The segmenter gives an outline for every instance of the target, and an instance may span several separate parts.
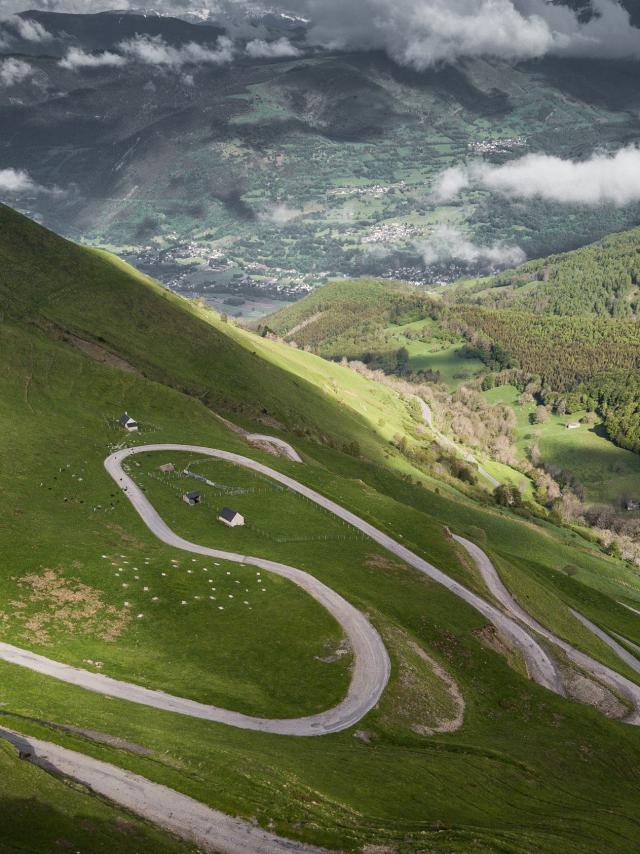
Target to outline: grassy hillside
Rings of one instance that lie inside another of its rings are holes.
[[[3,852],[29,852],[36,854],[47,854],[55,850],[89,851],[104,854],[115,850],[128,854],[161,854],[196,851],[129,815],[124,815],[106,803],[77,787],[56,779],[45,771],[31,765],[18,757],[18,749],[0,740],[0,835]]]
[[[257,714],[304,713],[344,693],[348,659],[334,658],[341,637],[330,617],[297,589],[268,577],[258,595],[248,583],[247,568],[189,559],[155,540],[102,469],[106,453],[123,442],[191,442],[245,453],[293,476],[358,513],[486,596],[482,582],[448,537],[444,526],[477,540],[495,559],[515,593],[553,629],[607,663],[619,666],[614,654],[570,616],[574,606],[602,626],[640,644],[638,618],[618,602],[640,607],[638,574],[575,533],[480,502],[413,467],[411,460],[390,447],[385,432],[411,421],[393,393],[335,364],[214,320],[106,257],[61,241],[3,210],[0,347],[0,472],[5,508],[0,525],[0,639],[91,670]],[[313,740],[242,731],[104,698],[17,667],[0,663],[1,702],[7,725],[97,756],[292,837],[336,849],[358,850],[369,844],[443,852],[540,851],[551,854],[633,851],[640,841],[636,820],[640,733],[580,703],[548,693],[523,677],[517,658],[494,642],[483,618],[457,598],[388,555],[285,493],[245,493],[238,497],[253,526],[233,533],[211,524],[211,510],[222,497],[210,490],[193,514],[168,483],[157,480],[160,453],[131,470],[177,530],[223,548],[238,534],[237,547],[289,562],[314,574],[368,614],[383,635],[392,655],[393,677],[380,705],[350,731]],[[253,448],[217,420],[212,410],[264,432],[265,411],[305,458],[302,466]],[[423,648],[456,682],[466,703],[460,730],[430,734],[450,715],[439,676],[414,651]],[[255,488],[251,476],[220,467],[217,481],[229,487]],[[125,408],[141,422],[138,436],[125,436],[114,422]],[[341,443],[359,442],[360,454],[345,453]],[[59,730],[58,725],[81,727],[85,734]],[[227,597],[223,611],[208,595]],[[70,335],[102,348],[89,351]],[[124,739],[126,744],[105,743],[104,735]]]

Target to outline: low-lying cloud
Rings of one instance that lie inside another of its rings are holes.
[[[279,226],[284,226],[301,215],[302,211],[290,207],[284,204],[273,204],[260,213],[260,219],[264,221],[272,223]]]
[[[194,42],[189,42],[177,47],[169,45],[160,37],[148,37],[141,36],[120,43],[119,48],[127,59],[145,64],[175,69],[179,69],[186,65],[199,65],[208,64],[219,65],[226,64],[232,61],[235,51],[233,43],[230,39],[224,36],[219,37],[215,48],[204,46]]]
[[[502,242],[498,242],[485,246],[475,244],[456,228],[448,225],[442,225],[437,227],[427,240],[415,245],[421,253],[426,266],[456,262],[475,267],[481,266],[491,269],[509,267],[522,263],[526,258],[524,251],[518,246],[510,246]]]
[[[178,47],[167,44],[161,37],[138,36],[121,42],[117,47],[118,52],[108,51],[97,53],[90,53],[76,47],[71,47],[59,64],[63,68],[74,71],[86,68],[113,67],[120,67],[130,63],[135,63],[175,70],[179,70],[186,66],[209,64],[220,65],[231,62],[235,52],[233,43],[229,38],[222,36],[218,38],[215,47],[208,47],[190,41]]]
[[[511,61],[538,58],[549,54],[606,58],[640,57],[640,31],[631,25],[629,13],[615,0],[591,0],[594,14],[590,20],[584,21],[570,8],[543,0],[349,0],[299,0],[289,5],[310,18],[309,39],[311,43],[338,49],[382,49],[399,63],[422,70],[442,62],[451,62],[463,57],[490,56]]]
[[[631,25],[630,15],[618,0],[591,0],[592,16],[587,20],[567,5],[546,0],[347,0],[284,0],[277,2],[250,0],[159,0],[153,5],[162,13],[230,23],[246,20],[260,10],[288,13],[308,19],[308,39],[310,44],[333,49],[364,50],[382,50],[399,63],[421,70],[443,62],[452,62],[464,57],[488,56],[513,61],[537,58],[547,55],[611,58],[640,58],[640,30]],[[7,12],[35,8],[59,11],[88,12],[137,7],[135,0],[0,0]]]
[[[37,21],[33,19],[13,15],[8,17],[0,17],[0,47],[5,49],[10,48],[12,44],[19,40],[35,43],[47,42],[53,38],[51,34]],[[0,0],[0,10],[3,6],[2,0]]]
[[[26,194],[30,195],[37,194],[53,194],[57,195],[62,192],[57,188],[49,189],[37,183],[26,170],[10,168],[0,169],[0,193],[14,196]]]
[[[530,199],[535,198],[566,204],[578,204],[595,206],[608,204],[620,207],[640,201],[640,147],[628,146],[613,154],[599,153],[584,161],[575,161],[544,154],[531,154],[498,166],[480,162],[445,170],[437,180],[433,192],[433,200],[441,202],[452,200],[465,189],[479,188],[501,193],[510,198]]]
[[[246,53],[253,58],[279,58],[296,57],[300,55],[300,50],[291,43],[288,38],[283,37],[273,41],[266,41],[262,39],[256,39],[249,41],[246,45]]]
[[[13,58],[8,58],[0,62],[0,87],[10,87],[22,82],[33,75],[33,70],[30,64],[21,60]]]
[[[76,47],[72,47],[68,51],[66,55],[59,63],[62,68],[73,71],[84,69],[124,66],[127,60],[121,55],[110,51],[105,51],[101,53],[93,54]]]

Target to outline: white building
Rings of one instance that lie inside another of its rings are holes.
[[[129,432],[134,432],[138,431],[138,423],[125,412],[120,418],[119,422],[122,427]]]
[[[236,511],[226,507],[219,512],[217,519],[228,527],[244,526],[245,522],[244,517]]]

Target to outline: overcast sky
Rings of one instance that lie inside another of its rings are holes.
[[[309,43],[334,48],[363,49],[383,49],[398,63],[419,69],[469,56],[490,56],[510,60],[535,58],[550,54],[607,58],[626,57],[640,58],[640,30],[631,26],[628,13],[614,0],[591,0],[596,13],[591,21],[581,23],[569,8],[550,4],[545,0],[288,0],[265,4],[270,9],[302,15],[310,19]],[[262,4],[246,0],[156,0],[151,7],[178,16],[195,15],[202,19],[232,17],[257,9]],[[141,7],[135,0],[0,0],[0,14],[5,15],[31,8],[82,12]]]

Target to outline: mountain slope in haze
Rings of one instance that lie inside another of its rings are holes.
[[[251,456],[297,479],[367,519],[485,597],[490,595],[445,528],[477,540],[492,557],[509,589],[546,625],[592,655],[634,678],[633,672],[571,614],[571,607],[631,642],[640,643],[636,615],[622,604],[639,607],[638,575],[572,530],[496,507],[488,498],[455,488],[412,454],[432,443],[399,395],[316,356],[225,324],[105,256],[64,241],[14,213],[1,209],[0,472],[5,510],[0,527],[0,633],[2,640],[66,663],[157,689],[263,715],[301,714],[344,691],[350,675],[335,627],[322,608],[301,591],[263,571],[259,594],[251,567],[199,561],[159,542],[115,489],[103,466],[105,455],[122,443],[194,443]],[[206,501],[191,509],[180,499],[182,479],[160,479],[157,466],[168,457],[150,454],[130,469],[174,528],[193,540],[303,567],[366,613],[382,634],[393,659],[391,682],[378,707],[353,729],[327,737],[296,739],[216,725],[93,694],[0,660],[2,718],[12,727],[93,755],[286,836],[334,850],[358,850],[369,844],[481,854],[524,845],[548,854],[626,852],[638,846],[636,814],[640,732],[606,717],[626,710],[614,695],[572,671],[570,699],[550,693],[527,679],[520,661],[479,614],[440,585],[427,580],[378,547],[301,501],[211,463],[210,477],[233,491],[233,500],[252,502],[251,525],[229,531],[216,524],[214,510],[225,497],[199,481]],[[214,417],[212,408],[255,431],[276,432],[300,450],[302,465],[254,448]],[[466,703],[462,728],[435,732],[450,720],[443,681],[419,653],[427,652],[456,683]],[[125,408],[140,421],[139,435],[125,434],[116,423]],[[405,430],[406,453],[389,443],[389,433]],[[263,407],[281,426],[260,424]],[[339,440],[325,443],[315,422]],[[209,595],[224,595],[223,611]]]
[[[446,258],[425,266],[421,247],[439,223],[454,226],[481,247],[498,242],[519,247],[530,257],[566,250],[640,223],[640,207],[572,207],[535,200],[525,203],[481,190],[470,191],[452,203],[438,204],[429,197],[434,180],[445,169],[479,157],[495,165],[534,151],[580,160],[601,146],[613,150],[637,140],[637,66],[633,63],[551,59],[514,65],[479,59],[419,73],[400,67],[379,53],[336,53],[311,51],[289,34],[303,55],[269,59],[247,57],[242,39],[231,64],[187,65],[178,71],[131,61],[119,67],[65,69],[58,61],[68,47],[117,50],[118,41],[135,33],[179,46],[191,41],[215,46],[217,30],[166,18],[105,15],[41,15],[35,19],[59,33],[68,28],[71,37],[35,46],[41,52],[28,58],[33,73],[0,92],[0,124],[12,129],[3,146],[2,168],[26,169],[46,191],[4,198],[73,238],[114,248],[179,292],[205,295],[218,307],[230,296],[237,302],[220,310],[249,314],[270,310],[257,297],[270,301],[299,294],[334,275],[374,275],[434,282],[493,269]]]

